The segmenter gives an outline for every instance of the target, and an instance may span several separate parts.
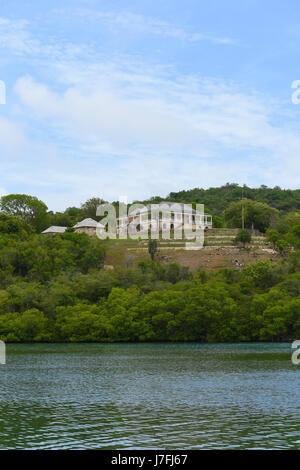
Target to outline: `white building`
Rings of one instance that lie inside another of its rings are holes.
[[[42,234],[51,234],[64,233],[67,228],[68,227],[56,226],[50,226],[50,227],[43,231]]]
[[[208,229],[212,228],[212,216],[209,214],[195,210],[190,206],[184,203],[162,202],[159,204],[149,204],[146,206],[139,207],[129,212],[128,216],[122,216],[118,218],[118,225],[120,234],[130,231],[131,227],[138,232],[145,232],[151,229],[152,233],[168,229],[173,230],[177,230],[183,228],[191,230],[195,230],[197,228],[204,229]]]

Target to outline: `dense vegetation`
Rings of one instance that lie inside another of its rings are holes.
[[[264,203],[280,211],[291,212],[300,211],[300,189],[294,190],[284,190],[279,187],[270,188],[264,185],[258,188],[250,188],[245,185],[242,187],[237,184],[227,184],[220,187],[206,189],[198,188],[176,192],[171,192],[166,198],[156,197],[152,198],[149,202],[159,202],[163,200],[173,201],[177,202],[190,203],[194,202],[203,204],[208,208],[216,215],[221,215],[226,208],[233,202],[240,201],[242,197],[254,201]]]
[[[101,199],[95,198],[89,200],[79,208],[69,208],[63,213],[51,213],[43,202],[34,197],[23,195],[12,195],[1,198],[0,229],[0,339],[8,342],[39,341],[174,341],[280,341],[300,337],[300,221],[298,192],[283,192],[278,189],[277,206],[286,196],[286,204],[294,211],[282,212],[264,202],[252,201],[249,193],[244,203],[245,227],[265,229],[269,241],[278,253],[279,263],[266,260],[249,264],[241,271],[237,269],[225,269],[210,274],[200,269],[193,272],[173,262],[156,262],[156,244],[149,244],[149,261],[140,263],[134,267],[111,270],[104,270],[106,241],[70,231],[57,235],[43,235],[39,233],[46,223],[69,226],[84,217],[95,217],[95,210]],[[228,226],[240,227],[241,221],[241,201],[233,201],[226,209],[225,216]],[[248,230],[240,230],[236,242],[245,245],[251,240]],[[267,195],[269,190],[264,188],[256,194]]]
[[[24,194],[11,194],[6,196],[1,197],[0,203],[0,207],[2,214],[12,215],[18,217],[29,224],[33,230],[39,233],[51,225],[59,226],[72,227],[79,221],[85,218],[92,218],[98,220],[101,219],[96,216],[96,210],[98,205],[106,202],[100,198],[92,198],[88,200],[79,207],[69,207],[63,212],[58,212],[48,211],[48,208],[44,202],[39,200],[35,197]]]
[[[192,273],[186,268],[174,263],[158,263],[154,261],[142,262],[135,267],[107,271],[103,269],[106,242],[83,234],[71,233],[44,236],[34,233],[31,226],[17,216],[1,215],[0,222],[0,339],[13,342],[36,341],[234,341],[277,341],[300,337],[300,226],[298,222],[284,233],[276,232],[283,243],[293,242],[295,249],[277,263],[266,260],[247,265],[243,270],[227,269],[211,274],[199,269]]]

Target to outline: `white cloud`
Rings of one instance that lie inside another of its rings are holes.
[[[63,38],[59,40],[54,37],[48,37],[46,42],[42,37],[37,37],[32,32],[32,24],[28,21],[24,19],[17,19],[13,20],[6,18],[0,17],[0,50],[3,52],[31,61],[38,60],[40,65],[51,64],[55,60],[63,60],[68,61],[80,57],[87,57],[91,52],[90,48],[84,44],[76,44]]]
[[[22,77],[17,81],[15,89],[25,108],[26,116],[45,126],[58,137],[68,142],[68,153],[58,146],[55,166],[52,158],[47,164],[47,172],[43,175],[42,169],[38,170],[40,187],[46,179],[50,191],[48,203],[52,207],[78,203],[96,194],[110,200],[116,200],[120,194],[126,194],[130,200],[198,186],[215,186],[231,181],[254,185],[262,183],[287,187],[298,187],[300,135],[286,126],[272,124],[278,108],[259,95],[245,93],[231,83],[182,77],[172,80],[163,74],[139,72],[133,69],[117,69],[115,64],[85,67],[84,71],[65,65],[62,69],[65,92],[57,92],[29,77]],[[68,194],[69,202],[62,202],[60,190]]]
[[[39,48],[39,42],[32,37],[27,28],[29,23],[25,20],[11,20],[7,18],[0,18],[0,48],[12,51],[17,54],[20,55],[36,52]]]
[[[81,8],[68,10],[68,14],[74,17],[81,18],[92,23],[96,22],[110,28],[111,32],[129,31],[136,34],[148,34],[173,38],[178,40],[194,42],[206,40],[216,44],[234,44],[235,42],[232,38],[224,37],[212,33],[192,32],[180,27],[175,26],[169,22],[155,18],[127,11],[108,11],[94,10]],[[66,9],[54,10],[56,14],[65,14]]]
[[[85,150],[115,154],[134,155],[138,153],[180,156],[208,157],[215,155],[220,146],[237,149],[263,149],[275,155],[278,150],[286,152],[287,147],[295,152],[300,142],[299,137],[283,128],[274,126],[271,121],[272,108],[260,97],[243,93],[223,83],[188,81],[173,81],[159,77],[130,74],[125,78],[120,79],[121,74],[115,74],[111,71],[112,76],[99,75],[98,85],[93,85],[88,91],[85,77],[82,82],[70,86],[62,93],[53,92],[47,86],[37,83],[31,77],[23,77],[18,80],[15,88],[22,101],[40,118],[50,120],[53,126],[60,126],[68,137],[78,142]]]
[[[216,43],[230,44],[234,42],[231,38],[224,37],[220,37],[213,35],[196,32],[189,32],[181,28],[174,26],[168,22],[141,15],[128,12],[115,13],[111,12],[107,13],[97,12],[93,14],[94,20],[102,20],[118,27],[144,34],[146,33],[155,35],[159,35],[192,42],[207,40]]]
[[[6,189],[2,187],[0,187],[0,197],[8,195],[8,193]]]
[[[253,185],[262,183],[287,187],[299,187],[300,134],[287,125],[273,123],[285,122],[281,118],[281,107],[264,97],[244,90],[232,82],[176,74],[174,69],[164,64],[152,64],[135,57],[117,55],[106,58],[104,52],[85,45],[51,41],[42,43],[30,34],[28,23],[23,21],[15,22],[3,18],[0,22],[0,45],[19,55],[36,56],[38,63],[45,65],[51,85],[28,76],[19,78],[14,88],[20,101],[17,114],[11,115],[9,119],[0,118],[0,166],[3,184],[9,191],[16,191],[16,187],[40,197],[53,209],[62,209],[96,195],[112,200],[125,193],[130,200],[200,186],[216,186],[231,181]],[[118,30],[132,28],[135,33],[143,32],[192,42],[206,39],[218,43],[230,43],[232,39],[183,30],[153,19],[127,13],[98,13],[92,21],[101,21]]]
[[[26,138],[23,130],[20,125],[5,118],[0,117],[0,154],[7,156],[7,157],[15,155],[19,152],[27,151],[26,150],[28,146],[28,142]]]

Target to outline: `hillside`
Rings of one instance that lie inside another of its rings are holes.
[[[168,196],[164,198],[157,196],[146,202],[159,202],[163,200],[178,202],[190,203],[194,202],[203,204],[212,211],[215,215],[219,215],[228,207],[231,202],[239,201],[242,196],[242,191],[245,198],[265,203],[281,211],[291,212],[300,210],[300,189],[292,190],[289,189],[285,190],[278,187],[270,188],[264,185],[257,188],[251,188],[245,185],[243,187],[233,183],[231,184],[227,183],[226,185],[219,187],[213,187],[208,189],[196,188],[189,190],[184,190],[177,192],[171,192]]]
[[[193,251],[189,251],[185,249],[185,242],[182,240],[159,240],[158,247],[157,261],[166,262],[170,262],[174,261],[193,270],[200,268],[210,271],[217,271],[218,269],[227,268],[240,269],[249,263],[264,259],[270,259],[273,261],[279,261],[280,257],[272,248],[272,246],[266,241],[266,237],[261,234],[252,237],[252,242],[247,250],[242,249],[234,244],[234,239],[238,231],[237,229],[212,229],[205,235],[205,245],[201,250]],[[106,255],[106,268],[109,269],[135,266],[139,262],[149,260],[148,245],[148,240],[107,240],[105,243]]]
[[[215,228],[206,232],[205,247],[198,251],[185,251],[182,240],[160,240],[154,260],[150,260],[148,242],[144,240],[116,239],[101,240],[83,233],[70,232],[43,235],[34,233],[31,226],[18,216],[1,214],[0,219],[0,339],[6,342],[86,342],[191,341],[214,342],[269,341],[284,341],[292,337],[299,337],[300,249],[300,225],[297,221],[285,235],[273,230],[267,236],[254,231],[251,243],[243,249],[233,243],[238,229]]]

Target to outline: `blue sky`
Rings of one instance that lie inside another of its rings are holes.
[[[11,0],[0,2],[0,79],[6,84],[6,104],[0,104],[0,195],[15,192],[35,195],[47,203],[50,209],[59,210],[82,203],[89,197],[100,196],[108,200],[116,200],[121,196],[127,196],[129,201],[195,187],[210,187],[232,182],[254,186],[264,184],[286,188],[299,188],[300,135],[299,130],[300,106],[292,103],[292,82],[300,79],[299,62],[300,38],[300,3],[296,0],[279,1],[275,0],[214,0],[114,1],[88,0],[42,1]]]

